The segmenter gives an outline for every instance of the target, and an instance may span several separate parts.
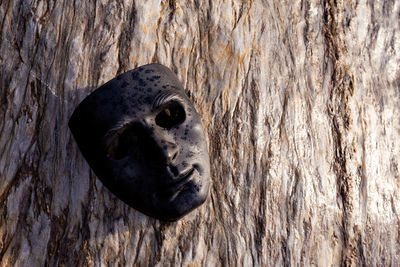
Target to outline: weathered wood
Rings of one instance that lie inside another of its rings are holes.
[[[108,265],[246,265],[371,265],[400,265],[400,115],[400,34],[399,23],[400,3],[393,1],[299,1],[291,2],[269,1],[154,1],[49,1],[5,0],[0,3],[0,250],[1,266]],[[111,194],[90,171],[67,127],[68,118],[78,103],[90,92],[119,73],[150,62],[160,62],[176,72],[201,115],[207,133],[212,166],[213,184],[210,196],[204,205],[176,223],[164,223],[150,218],[130,208]]]

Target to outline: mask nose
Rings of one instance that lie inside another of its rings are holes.
[[[152,134],[152,138],[157,148],[161,162],[168,165],[169,164],[173,163],[177,156],[179,151],[178,147],[171,137],[165,132],[158,130],[154,130]]]
[[[178,154],[178,148],[176,144],[175,143],[163,140],[162,139],[161,144],[162,158],[165,163],[168,164],[172,163],[175,159]]]

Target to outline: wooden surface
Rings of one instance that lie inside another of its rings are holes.
[[[172,266],[271,266],[280,265],[297,266],[364,265],[393,266],[400,265],[400,35],[400,1],[199,1],[110,1],[77,1],[2,0],[0,7],[0,266],[96,266],[101,265],[118,266],[145,265]],[[164,64],[176,72],[198,110],[207,133],[211,162],[213,184],[207,203],[176,223],[164,223],[148,217],[125,205],[106,189],[89,169],[67,127],[68,118],[78,103],[99,86],[118,74],[152,61]]]

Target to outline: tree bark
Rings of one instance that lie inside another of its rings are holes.
[[[400,89],[400,1],[344,1],[219,1],[155,1],[74,1],[4,0],[0,5],[0,266],[87,266],[110,265],[207,266],[344,265],[391,266],[400,265]],[[167,223],[150,218],[127,206],[107,190],[88,167],[68,129],[68,119],[77,104],[100,85],[119,74],[152,61],[163,64],[175,71],[199,112],[208,138],[213,183],[209,198],[203,206],[177,222]]]

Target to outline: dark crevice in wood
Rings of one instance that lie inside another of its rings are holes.
[[[340,11],[338,5],[333,1],[324,1],[324,31],[326,46],[326,51],[328,58],[333,64],[333,68],[331,78],[331,90],[330,94],[331,108],[328,108],[328,114],[331,118],[332,129],[332,133],[335,155],[334,170],[337,177],[337,197],[343,202],[342,227],[343,243],[344,249],[342,252],[342,263],[345,267],[353,265],[357,247],[357,239],[361,236],[357,233],[351,234],[354,230],[349,228],[353,225],[352,219],[353,207],[352,194],[354,179],[347,169],[347,144],[345,137],[349,129],[351,119],[348,104],[349,99],[353,94],[353,77],[349,72],[347,66],[343,65],[341,57],[345,55],[345,46],[339,35],[343,31],[342,24],[337,15]],[[365,258],[363,254],[359,258],[365,265]]]

